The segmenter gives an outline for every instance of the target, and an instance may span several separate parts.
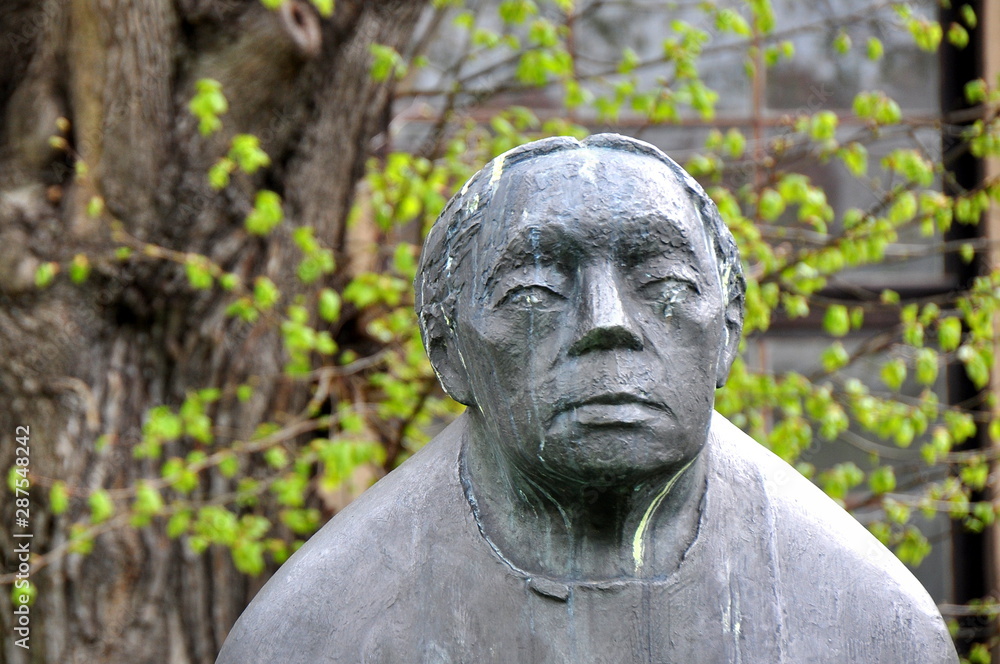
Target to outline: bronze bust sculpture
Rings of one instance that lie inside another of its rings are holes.
[[[741,335],[744,282],[736,248],[713,203],[693,179],[658,149],[640,141],[606,133],[585,139],[552,138],[521,146],[493,160],[452,199],[427,238],[416,283],[416,303],[427,352],[445,390],[469,410],[427,446],[335,517],[278,571],[235,625],[218,662],[463,662],[472,663],[625,662],[950,664],[959,661],[935,605],[910,573],[850,516],[797,473],[713,412],[714,390],[726,380]]]

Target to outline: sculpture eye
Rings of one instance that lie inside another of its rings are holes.
[[[665,318],[669,318],[673,313],[675,305],[684,302],[688,297],[697,292],[697,287],[691,282],[686,279],[670,276],[648,281],[640,289],[640,293],[648,300],[661,309],[661,315]]]
[[[509,290],[499,302],[499,306],[510,304],[521,307],[531,307],[536,308],[554,305],[557,301],[566,299],[561,295],[547,286],[537,284],[515,286]]]

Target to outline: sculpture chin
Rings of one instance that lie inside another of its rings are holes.
[[[680,429],[665,421],[664,412],[639,404],[599,404],[570,409],[556,417],[539,447],[538,454],[531,467],[535,472],[540,471],[550,479],[568,483],[606,488],[635,486],[649,479],[669,477],[689,463],[701,451],[705,438]]]

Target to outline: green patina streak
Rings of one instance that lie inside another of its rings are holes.
[[[663,501],[669,494],[679,478],[691,465],[695,461],[692,459],[678,472],[671,478],[660,492],[654,497],[643,516],[633,538],[633,543],[632,547],[635,570],[638,571],[643,563],[645,544],[645,536],[650,524],[652,516]]]

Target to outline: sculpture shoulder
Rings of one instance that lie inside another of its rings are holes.
[[[292,556],[263,587],[233,627],[216,664],[252,664],[256,662],[357,662],[360,645],[347,642],[363,638],[365,633],[404,588],[409,572],[426,562],[434,545],[428,542],[431,535],[448,539],[450,531],[462,530],[462,506],[454,503],[463,497],[458,477],[458,460],[463,423],[461,418],[398,468],[387,475],[340,512]]]
[[[714,466],[728,487],[741,487],[731,493],[730,500],[746,500],[741,493],[752,486],[767,525],[776,566],[779,601],[783,604],[784,625],[792,651],[800,645],[812,653],[810,644],[797,644],[797,635],[821,633],[868,634],[878,655],[847,652],[832,655],[831,661],[867,661],[940,664],[958,661],[946,627],[931,597],[907,568],[846,511],[784,461],[768,451],[717,413],[712,423]],[[857,647],[864,639],[852,639],[849,647]]]

